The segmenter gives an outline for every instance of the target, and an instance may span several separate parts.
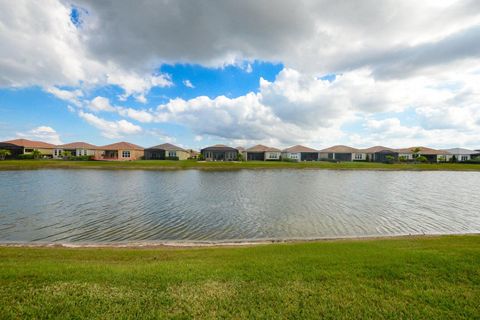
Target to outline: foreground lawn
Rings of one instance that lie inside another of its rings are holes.
[[[4,161],[0,161],[0,170],[24,170],[51,168],[80,169],[137,169],[160,170],[183,169],[218,169],[222,170],[241,169],[281,169],[285,168],[300,169],[327,169],[350,170],[431,170],[464,171],[480,171],[480,164],[445,163],[431,164],[390,164],[367,162],[343,162],[339,163],[323,162],[302,162],[298,163],[292,162],[266,161],[230,162],[199,162],[194,160],[174,161],[165,160],[131,161],[74,161],[52,160],[8,160]]]
[[[177,249],[167,248],[136,249],[114,248],[0,248],[0,319],[21,318],[152,318],[201,319],[224,318],[248,319],[252,318],[335,319],[381,318],[388,319],[480,319],[480,236],[446,236],[434,238],[414,238],[263,245],[250,247]]]

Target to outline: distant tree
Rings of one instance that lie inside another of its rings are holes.
[[[457,162],[457,158],[454,154],[450,160],[452,163],[456,163]]]
[[[370,156],[368,153],[366,156],[366,162],[370,162]]]
[[[244,161],[245,160],[243,154],[242,153],[238,153],[237,160],[238,161]]]
[[[61,153],[61,157],[65,159],[69,159],[72,155],[73,154],[69,151],[62,151]]]
[[[5,160],[6,158],[7,157],[11,155],[11,152],[8,150],[4,149],[0,149],[0,160]]]
[[[400,156],[399,159],[400,162],[406,162],[408,160],[406,156]]]
[[[442,155],[441,156],[440,155],[438,159],[439,161],[440,162],[446,162],[446,156]]]
[[[38,150],[33,150],[31,154],[32,154],[33,159],[39,159],[42,155],[42,153]]]
[[[420,151],[422,150],[418,147],[414,148],[411,151],[413,155],[414,160],[415,159],[420,156]]]

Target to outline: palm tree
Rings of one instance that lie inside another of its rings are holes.
[[[5,160],[7,156],[10,156],[11,154],[12,153],[8,150],[4,149],[0,149],[0,160]]]
[[[413,158],[416,159],[418,157],[421,150],[419,147],[416,147],[411,150],[411,151],[413,154]]]
[[[32,153],[33,158],[35,159],[39,159],[41,156],[42,155],[40,151],[38,150],[33,150]]]

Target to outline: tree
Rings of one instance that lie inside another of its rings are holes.
[[[31,153],[34,159],[39,159],[41,157],[42,153],[38,150],[33,150],[32,153]]]
[[[4,149],[0,149],[0,160],[5,160],[6,158],[7,157],[11,155],[11,152],[8,150]]]
[[[456,163],[457,161],[457,157],[454,155],[453,155],[450,161],[453,163]]]
[[[411,150],[411,151],[413,154],[413,158],[415,159],[420,156],[420,151],[422,150],[418,147],[416,147]]]
[[[400,162],[406,162],[408,160],[406,156],[400,156],[399,159]]]
[[[386,161],[385,162],[389,164],[393,164],[395,159],[395,157],[391,155],[386,155],[385,157]]]
[[[442,155],[441,156],[440,155],[438,159],[439,161],[440,162],[446,162],[446,156]]]
[[[418,157],[414,159],[418,162],[424,163],[428,162],[428,159],[424,156],[418,156]]]
[[[244,157],[242,153],[238,153],[237,160],[238,161],[244,161]]]
[[[370,156],[368,153],[366,156],[366,162],[370,162]]]

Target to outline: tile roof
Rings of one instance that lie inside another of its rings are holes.
[[[67,148],[78,149],[88,149],[93,150],[98,148],[97,146],[84,142],[74,142],[70,143],[56,146],[58,148],[69,149]]]
[[[115,143],[99,147],[98,148],[98,149],[105,150],[144,150],[144,148],[140,146],[131,143],[125,142],[117,142],[119,143]]]
[[[34,141],[26,139],[16,139],[12,140],[2,142],[15,145],[27,148],[39,148],[52,149],[56,146],[52,144],[39,141]]]
[[[413,153],[412,149],[418,148],[420,149],[419,154],[428,155],[446,155],[450,154],[446,151],[442,150],[438,150],[430,148],[424,147],[411,147],[409,148],[405,148],[395,149],[396,151],[400,153],[411,154]]]
[[[390,148],[382,146],[376,146],[372,147],[364,149],[359,149],[360,152],[367,153],[375,153],[383,151],[396,151],[392,148]]]
[[[323,149],[319,151],[322,153],[355,153],[359,151],[359,150],[348,146],[342,145],[338,145]]]
[[[478,151],[462,148],[453,148],[449,149],[441,150],[444,151],[451,153],[449,154],[462,155],[466,155],[477,154],[478,152]]]
[[[283,152],[294,153],[315,153],[319,151],[308,147],[307,147],[300,145],[296,145],[294,146],[293,146],[283,150]]]
[[[215,144],[217,145],[210,146],[203,149],[201,150],[214,151],[237,151],[237,152],[239,151],[235,148],[230,147],[222,144]]]
[[[149,149],[159,149],[167,151],[183,151],[188,152],[188,151],[182,148],[172,144],[168,143],[163,143],[165,144],[162,144],[148,148]]]
[[[280,152],[280,150],[276,148],[266,146],[262,145],[259,144],[247,149],[246,151],[249,152]]]

